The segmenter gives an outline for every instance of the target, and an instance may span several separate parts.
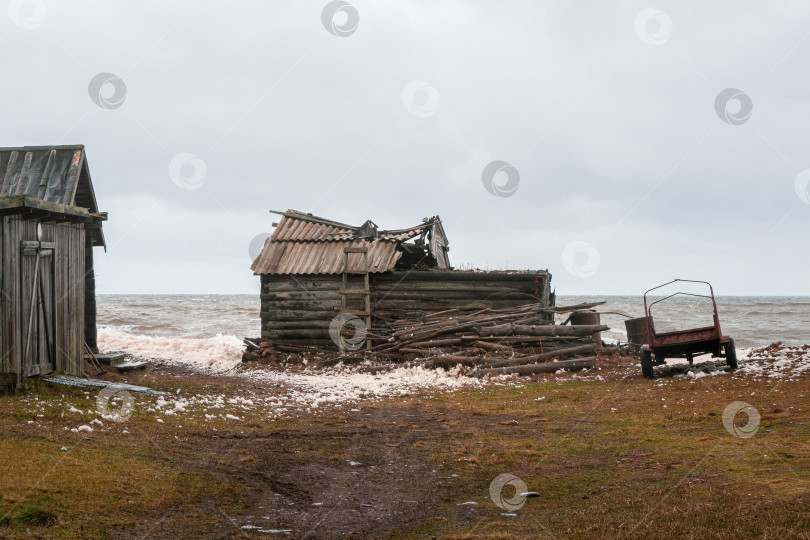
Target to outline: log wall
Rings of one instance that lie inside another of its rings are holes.
[[[418,317],[439,311],[456,308],[469,312],[491,307],[510,307],[539,301],[544,306],[554,305],[554,296],[550,289],[550,274],[545,271],[529,273],[412,271],[408,272],[390,272],[371,275],[372,329],[386,321]],[[261,275],[261,327],[262,341],[280,344],[301,346],[312,345],[334,347],[328,332],[330,322],[339,312],[341,301],[342,275]],[[363,276],[352,276],[348,288],[361,288]]]
[[[46,307],[53,312],[54,326],[48,331],[55,342],[55,355],[52,368],[57,371],[75,375],[84,375],[83,345],[84,341],[84,309],[85,291],[84,276],[85,254],[85,233],[83,223],[42,222],[43,234],[42,241],[55,244],[54,255],[44,258],[44,263],[52,266],[44,286],[50,290],[52,278],[52,294],[45,294],[53,304]],[[35,257],[23,255],[21,246],[23,241],[37,241],[37,221],[16,216],[0,217],[0,372],[31,374],[32,358],[24,359],[31,298],[31,287],[34,282],[34,265]],[[44,335],[38,335],[31,337],[44,344]]]

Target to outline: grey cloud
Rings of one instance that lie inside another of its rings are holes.
[[[129,5],[67,1],[50,3],[41,27],[26,30],[6,18],[0,24],[5,104],[3,145],[85,143],[101,207],[111,213],[106,235],[113,248],[101,259],[99,287],[103,292],[255,292],[246,253],[253,236],[271,230],[268,209],[298,208],[356,224],[370,217],[383,227],[406,226],[434,213],[442,216],[451,239],[451,261],[482,267],[550,268],[561,293],[632,293],[674,276],[717,279],[720,294],[810,294],[804,270],[810,262],[805,246],[809,207],[794,192],[795,175],[809,166],[807,129],[810,40],[804,40],[810,8],[800,4],[718,3],[665,5],[619,2],[584,6],[563,2],[353,2],[360,16],[357,31],[345,38],[325,31],[320,16],[325,2],[145,2]],[[481,186],[481,170],[493,160],[505,160],[520,171],[520,186],[512,198],[495,198]],[[753,99],[753,114],[744,125],[726,125],[714,112],[715,97],[726,88],[739,88]],[[88,82],[102,71],[115,74],[126,82],[126,99],[117,110],[101,109],[88,96]],[[672,21],[672,33],[662,45],[645,44],[635,33],[634,17],[647,6],[664,10]],[[169,162],[179,153],[194,153],[205,162],[207,174],[198,190],[183,189],[169,179]],[[566,245],[586,241],[600,251],[599,271],[587,279],[567,273],[561,259]],[[435,113],[419,118],[403,107],[401,92],[411,81],[427,81],[439,93]],[[147,266],[161,272],[130,272]]]

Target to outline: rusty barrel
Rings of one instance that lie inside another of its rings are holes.
[[[601,324],[600,319],[600,314],[593,311],[577,311],[570,314],[570,325],[597,325]],[[592,336],[594,343],[600,346],[602,345],[601,332],[597,332]]]
[[[649,325],[649,316],[624,320],[628,338],[628,342],[631,346],[640,347],[645,344],[650,344]]]

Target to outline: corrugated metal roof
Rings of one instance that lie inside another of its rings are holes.
[[[276,241],[316,241],[320,242],[331,241],[343,241],[353,239],[356,229],[348,227],[340,227],[292,218],[284,216],[281,220],[273,233],[272,238]]]
[[[0,148],[0,197],[23,196],[68,206],[84,208],[93,213],[98,213],[98,208],[91,180],[84,145],[70,145],[64,146],[17,147]],[[98,229],[90,234],[94,237],[94,245],[104,245],[103,233]]]
[[[344,272],[345,256],[343,249],[347,247],[367,247],[369,272],[375,273],[391,271],[403,254],[396,248],[399,244],[427,233],[440,221],[435,217],[413,228],[376,232],[376,237],[369,239],[358,239],[362,227],[356,227],[291,210],[284,213],[271,237],[266,240],[263,249],[251,267],[255,274],[331,274]],[[362,271],[362,255],[349,255],[349,271]]]
[[[392,270],[402,254],[396,250],[397,243],[377,241],[370,242],[366,241],[354,242],[350,241],[332,242],[274,242],[272,238],[268,238],[262,251],[252,267],[255,274],[333,274],[342,273],[344,269],[344,247],[368,247],[369,272],[374,273]],[[349,271],[362,271],[362,255],[352,253],[349,257]]]
[[[334,242],[354,240],[361,227],[352,226],[293,211],[287,211],[283,216],[272,235],[274,241],[303,241]],[[413,228],[377,232],[377,239],[393,242],[403,242],[419,236],[426,230],[432,227],[434,220],[430,220]]]
[[[83,207],[92,212],[98,212],[95,198],[90,180],[84,148],[81,144],[68,146],[0,148],[0,197],[19,195],[24,195],[34,198],[66,205]]]

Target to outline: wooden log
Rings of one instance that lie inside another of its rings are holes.
[[[326,329],[317,330],[311,329],[281,329],[277,330],[269,329],[262,329],[262,338],[272,341],[298,339],[302,340],[313,339],[324,339],[329,336],[328,330]]]
[[[538,271],[509,273],[505,272],[470,272],[448,271],[395,271],[381,275],[376,279],[381,283],[387,282],[392,284],[436,281],[459,282],[502,282],[513,281],[533,283],[537,277],[548,278],[548,271]]]
[[[448,339],[444,339],[424,341],[412,343],[410,346],[415,348],[424,347],[435,347],[451,345],[459,345],[463,343],[463,340],[460,338],[450,338]]]
[[[264,310],[265,311],[273,309],[282,310],[321,310],[325,312],[332,312],[334,307],[340,307],[340,297],[331,298],[323,298],[319,297],[314,299],[278,300],[273,299],[261,298]]]
[[[445,316],[450,313],[457,313],[459,312],[459,308],[453,308],[446,310],[433,313],[432,313],[425,315],[425,318],[434,318],[440,316]]]
[[[596,344],[587,344],[578,346],[558,349],[551,351],[530,355],[517,357],[509,359],[503,359],[491,362],[486,365],[487,368],[497,368],[512,365],[522,365],[540,362],[555,358],[561,358],[594,352],[599,348]]]
[[[425,359],[402,363],[387,364],[376,366],[369,366],[360,368],[357,372],[363,373],[376,374],[389,371],[400,368],[409,368],[421,366],[428,367],[432,366],[432,361],[431,361]]]
[[[480,361],[480,357],[473,357],[453,355],[437,355],[431,359],[434,367],[454,367],[458,365],[471,366],[476,366]]]
[[[273,348],[280,350],[278,351],[297,353],[326,351],[330,350],[321,347],[313,346],[296,345],[284,344],[279,344],[275,343],[277,344],[273,344]],[[337,349],[336,345],[333,349]]]
[[[405,348],[403,347],[398,350],[398,352],[405,353],[420,354],[427,355],[431,354],[432,351],[429,349],[411,348],[413,347]]]
[[[339,293],[339,289],[319,290],[313,291],[305,291],[300,289],[290,290],[261,290],[259,297],[263,301],[262,308],[267,303],[271,304],[280,301],[288,300],[309,301],[317,301],[323,299],[329,299],[340,298]]]
[[[481,327],[485,324],[513,317],[515,315],[507,313],[468,320],[452,321],[446,324],[440,324],[434,327],[425,329],[403,330],[396,333],[394,337],[406,335],[415,340],[420,340],[431,339],[440,335],[456,332],[463,332]],[[498,328],[498,326],[492,326],[489,328]],[[500,325],[510,327],[513,325]]]
[[[481,377],[488,375],[515,374],[522,375],[528,375],[540,373],[553,373],[561,369],[574,370],[579,370],[594,367],[597,362],[596,357],[589,357],[579,359],[556,362],[549,362],[537,364],[494,368],[486,368],[475,370],[474,376]]]
[[[333,317],[337,314],[334,312],[329,313],[324,310],[316,311],[274,310],[261,311],[260,315],[265,322],[270,321],[304,321],[306,320],[315,321],[332,320],[329,316]]]
[[[447,286],[443,285],[428,289],[403,289],[399,288],[386,291],[376,287],[375,294],[384,300],[405,300],[431,298],[438,298],[480,300],[507,300],[514,305],[517,303],[524,304],[531,302],[537,302],[537,298],[525,292],[512,290],[507,288],[494,288],[485,290]]]
[[[427,295],[409,300],[402,300],[383,298],[376,294],[372,293],[372,298],[376,309],[403,309],[420,310],[424,313],[428,312],[425,308],[426,304],[438,308],[451,308],[458,307],[468,309],[482,309],[487,307],[502,308],[513,307],[517,302],[508,300],[461,299],[439,298],[432,295]]]
[[[331,318],[324,320],[294,320],[290,321],[286,320],[267,320],[264,324],[268,329],[275,330],[298,329],[308,330],[327,329],[330,327]]]
[[[550,307],[544,308],[544,311],[552,312],[557,313],[564,313],[582,310],[591,309],[598,306],[606,304],[606,301],[597,301],[599,302],[582,303],[569,306],[554,307]]]
[[[465,340],[474,341],[479,340],[486,341],[491,340],[498,343],[511,345],[536,343],[541,344],[559,345],[565,342],[581,342],[583,338],[572,336],[476,336],[472,338],[464,338]]]
[[[473,342],[477,346],[485,349],[498,351],[513,352],[514,348],[496,343],[491,343],[481,340],[477,340]]]
[[[604,331],[610,329],[605,325],[579,325],[575,326],[567,325],[522,325],[507,324],[501,325],[477,328],[478,333],[483,336],[496,336],[519,335],[542,336],[574,336],[576,337],[589,336],[597,332]]]

